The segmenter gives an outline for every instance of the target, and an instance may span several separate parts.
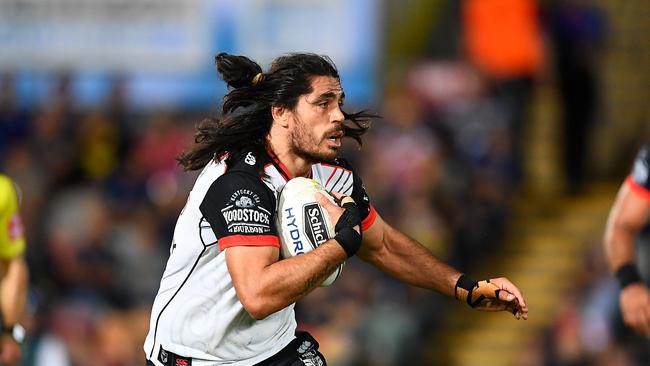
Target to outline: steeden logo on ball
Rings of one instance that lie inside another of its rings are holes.
[[[315,203],[307,204],[303,207],[304,221],[304,230],[308,238],[314,247],[319,246],[328,240],[330,237],[322,210],[319,204]]]

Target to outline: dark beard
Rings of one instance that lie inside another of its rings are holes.
[[[296,130],[291,137],[291,149],[292,153],[296,155],[305,160],[311,164],[315,164],[324,161],[332,160],[336,157],[337,153],[329,154],[320,153],[317,151],[313,151],[308,150],[309,144],[307,137],[307,135],[304,130]]]
[[[320,153],[313,151],[309,151],[304,149],[294,142],[292,148],[292,153],[293,153],[311,164],[314,164],[334,159],[337,155],[336,153],[330,154],[326,154]]]

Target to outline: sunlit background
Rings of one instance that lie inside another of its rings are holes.
[[[313,333],[331,366],[437,365],[650,365],[650,342],[623,328],[618,309],[618,288],[603,262],[602,237],[606,215],[638,149],[650,136],[650,3],[646,0],[328,0],[0,0],[0,170],[13,177],[22,190],[22,214],[27,230],[31,282],[24,365],[125,366],[145,364],[142,344],[148,328],[149,313],[169,251],[174,224],[196,176],[179,170],[174,159],[192,140],[195,125],[205,116],[214,115],[226,88],[214,69],[213,56],[221,51],[246,55],[264,65],[285,52],[306,51],[329,55],[339,67],[349,110],[368,108],[384,116],[374,124],[360,151],[352,142],[344,152],[361,174],[374,205],[385,219],[424,244],[432,252],[476,278],[505,275],[518,284],[529,301],[530,319],[524,323],[505,313],[479,313],[440,295],[403,285],[357,259],[350,260],[335,285],[315,291],[296,306],[300,327]]]

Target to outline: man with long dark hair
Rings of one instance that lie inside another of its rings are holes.
[[[170,256],[153,306],[149,332],[144,347],[149,365],[326,365],[325,359],[318,351],[318,343],[306,332],[297,332],[293,304],[314,289],[344,261],[354,255],[409,284],[434,290],[467,302],[470,306],[487,311],[509,310],[518,318],[527,318],[528,310],[520,291],[505,278],[476,282],[437,259],[419,244],[383,221],[372,206],[360,179],[346,161],[337,157],[343,136],[359,141],[373,115],[364,112],[349,114],[342,111],[344,95],[336,68],[329,58],[312,54],[293,54],[277,58],[266,73],[247,57],[222,54],[216,56],[217,70],[232,89],[225,95],[220,117],[206,119],[198,128],[195,146],[178,158],[186,170],[202,170],[176,225]],[[274,224],[278,191],[293,177],[312,177],[345,203],[339,208],[320,195],[319,200],[336,224],[335,237],[308,253],[279,261],[279,235]],[[350,203],[343,195],[351,197],[356,204]]]

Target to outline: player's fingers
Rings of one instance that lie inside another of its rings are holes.
[[[508,310],[518,319],[528,320],[528,309],[523,299],[523,297],[516,287],[508,280],[504,278],[500,278],[502,279],[497,279],[493,282],[497,282],[501,289],[499,299],[503,301],[509,301]],[[516,291],[516,293],[511,293],[511,291]],[[515,300],[508,300],[512,298]]]
[[[507,291],[512,294],[516,297],[522,309],[527,309],[526,303],[522,293],[514,284],[505,277],[501,277],[492,281],[494,283],[502,289]]]
[[[502,289],[498,286],[493,283],[489,280],[479,281],[476,288],[473,292],[473,301],[476,296],[482,296],[485,298],[492,298],[507,302],[513,301],[515,298],[515,296],[507,291]]]
[[[518,307],[518,304],[516,304],[513,302],[506,304],[506,311],[510,312],[514,316],[519,320],[521,317],[521,313]]]
[[[329,207],[338,207],[327,198],[324,194],[320,192],[316,192],[315,197],[316,195],[316,199],[319,204],[327,209]]]
[[[357,204],[356,203],[352,197],[348,196],[342,196],[339,202],[342,207],[345,205],[349,203],[353,204]]]
[[[509,290],[498,288],[500,287],[494,286],[497,287],[496,293],[499,300],[507,302],[517,302],[517,300],[516,296],[508,291]]]
[[[316,192],[315,196],[317,201],[328,213],[333,222],[337,222],[339,218],[343,213],[343,209],[331,201],[327,198],[320,192]]]
[[[330,194],[335,197],[337,201],[341,201],[340,200],[344,195],[342,193],[334,191],[331,191]]]
[[[351,197],[338,192],[330,192],[333,197],[334,197],[336,201],[341,207],[348,203],[356,204],[356,202]]]
[[[515,295],[510,293],[505,290],[496,290],[499,291],[499,300],[507,302],[506,306],[506,310],[511,313],[515,316],[517,320],[522,319],[522,318],[527,319],[527,309],[525,312],[522,308],[520,303]]]

